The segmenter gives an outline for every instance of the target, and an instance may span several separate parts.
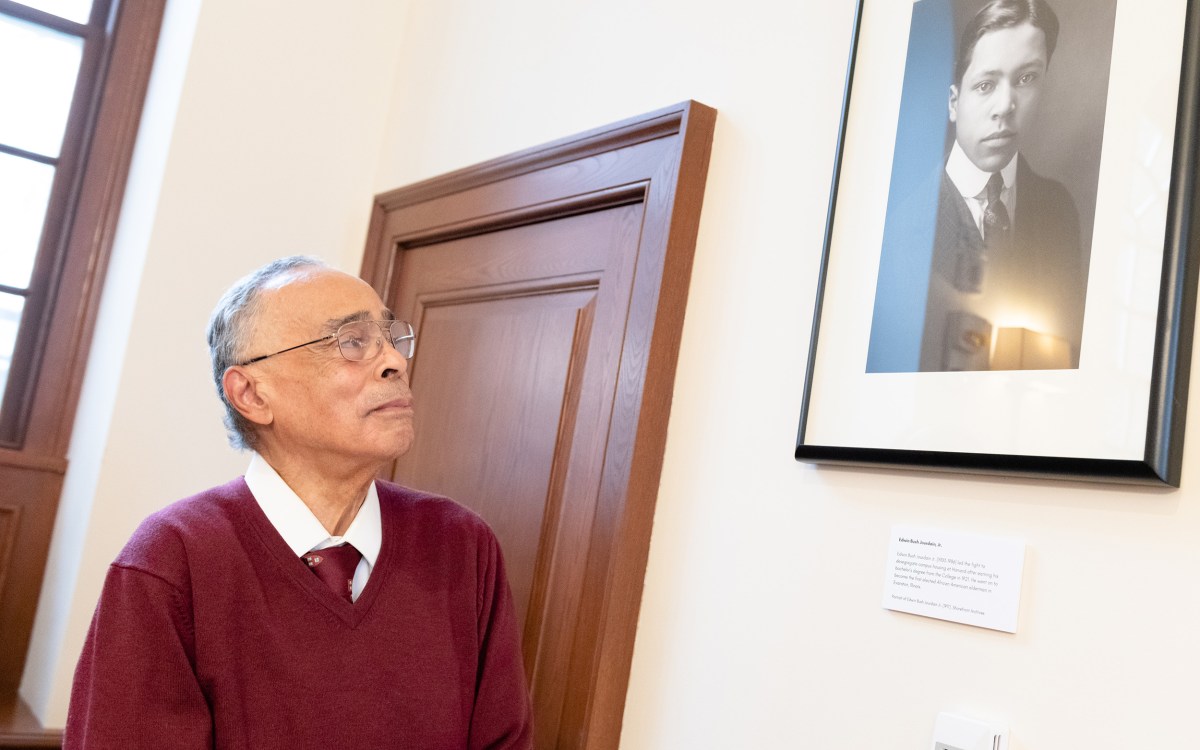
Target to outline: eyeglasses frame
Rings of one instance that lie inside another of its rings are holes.
[[[341,325],[334,333],[268,354],[252,358],[236,365],[239,366],[247,366],[281,354],[339,337],[343,328],[350,325],[362,323],[372,323],[379,327],[382,337],[396,349],[400,351],[388,329],[397,322],[405,323],[411,333],[399,339],[404,340],[412,340],[414,345],[410,347],[415,353],[415,331],[410,322],[398,320],[351,320]],[[352,360],[346,357],[339,343],[338,350],[340,355],[348,361],[370,361],[365,358],[361,360]],[[411,354],[404,359],[411,359]],[[371,357],[372,361],[378,354]],[[384,351],[381,347],[380,352]]]

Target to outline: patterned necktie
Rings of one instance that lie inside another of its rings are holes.
[[[317,576],[335,593],[352,602],[352,584],[355,571],[362,556],[357,549],[348,543],[342,545],[308,552],[300,557]]]
[[[995,171],[987,183],[987,204],[984,214],[984,236],[986,248],[991,249],[1004,243],[1007,239],[1010,227],[1010,216],[1001,198],[1004,182],[1001,173]]]

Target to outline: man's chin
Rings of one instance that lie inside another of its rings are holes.
[[[388,461],[392,461],[397,459],[408,453],[414,442],[414,436],[411,430],[405,434],[398,436],[389,447],[388,454]]]
[[[400,429],[384,432],[377,432],[359,443],[359,454],[362,459],[375,462],[386,468],[388,464],[408,453],[414,442],[414,434],[410,426],[406,429]]]
[[[1001,151],[985,148],[980,149],[981,152],[978,159],[971,159],[975,166],[984,172],[998,172],[1008,165],[1016,154],[1016,148],[1011,148]]]

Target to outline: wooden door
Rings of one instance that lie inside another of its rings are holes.
[[[397,315],[413,320],[419,342],[410,373],[417,411],[417,441],[393,472],[399,482],[448,495],[481,513],[500,537],[524,635],[525,666],[533,694],[537,748],[615,748],[618,742],[687,285],[715,112],[692,102],[379,196],[363,271]]]

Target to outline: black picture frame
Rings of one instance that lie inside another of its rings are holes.
[[[856,387],[837,382],[837,389],[822,385],[816,375],[824,365],[820,345],[826,337],[845,338],[846,330],[831,330],[830,305],[848,305],[844,293],[830,287],[830,265],[845,248],[839,246],[835,229],[840,210],[853,212],[851,219],[882,208],[845,203],[843,179],[848,150],[847,137],[853,123],[856,76],[874,51],[862,43],[865,16],[886,4],[859,0],[856,7],[837,143],[795,453],[797,461],[868,467],[931,470],[1179,486],[1180,481],[1195,312],[1200,234],[1200,208],[1197,204],[1196,181],[1200,143],[1200,17],[1192,0],[1178,0],[1183,14],[1182,43],[1170,167],[1152,359],[1148,364],[1149,376],[1144,449],[1140,456],[1082,455],[1068,451],[1038,452],[945,449],[945,444],[931,448],[918,439],[898,439],[886,444],[870,440],[858,441],[852,433],[830,441],[813,429],[813,413],[832,391]],[[836,423],[836,412],[823,422]]]

